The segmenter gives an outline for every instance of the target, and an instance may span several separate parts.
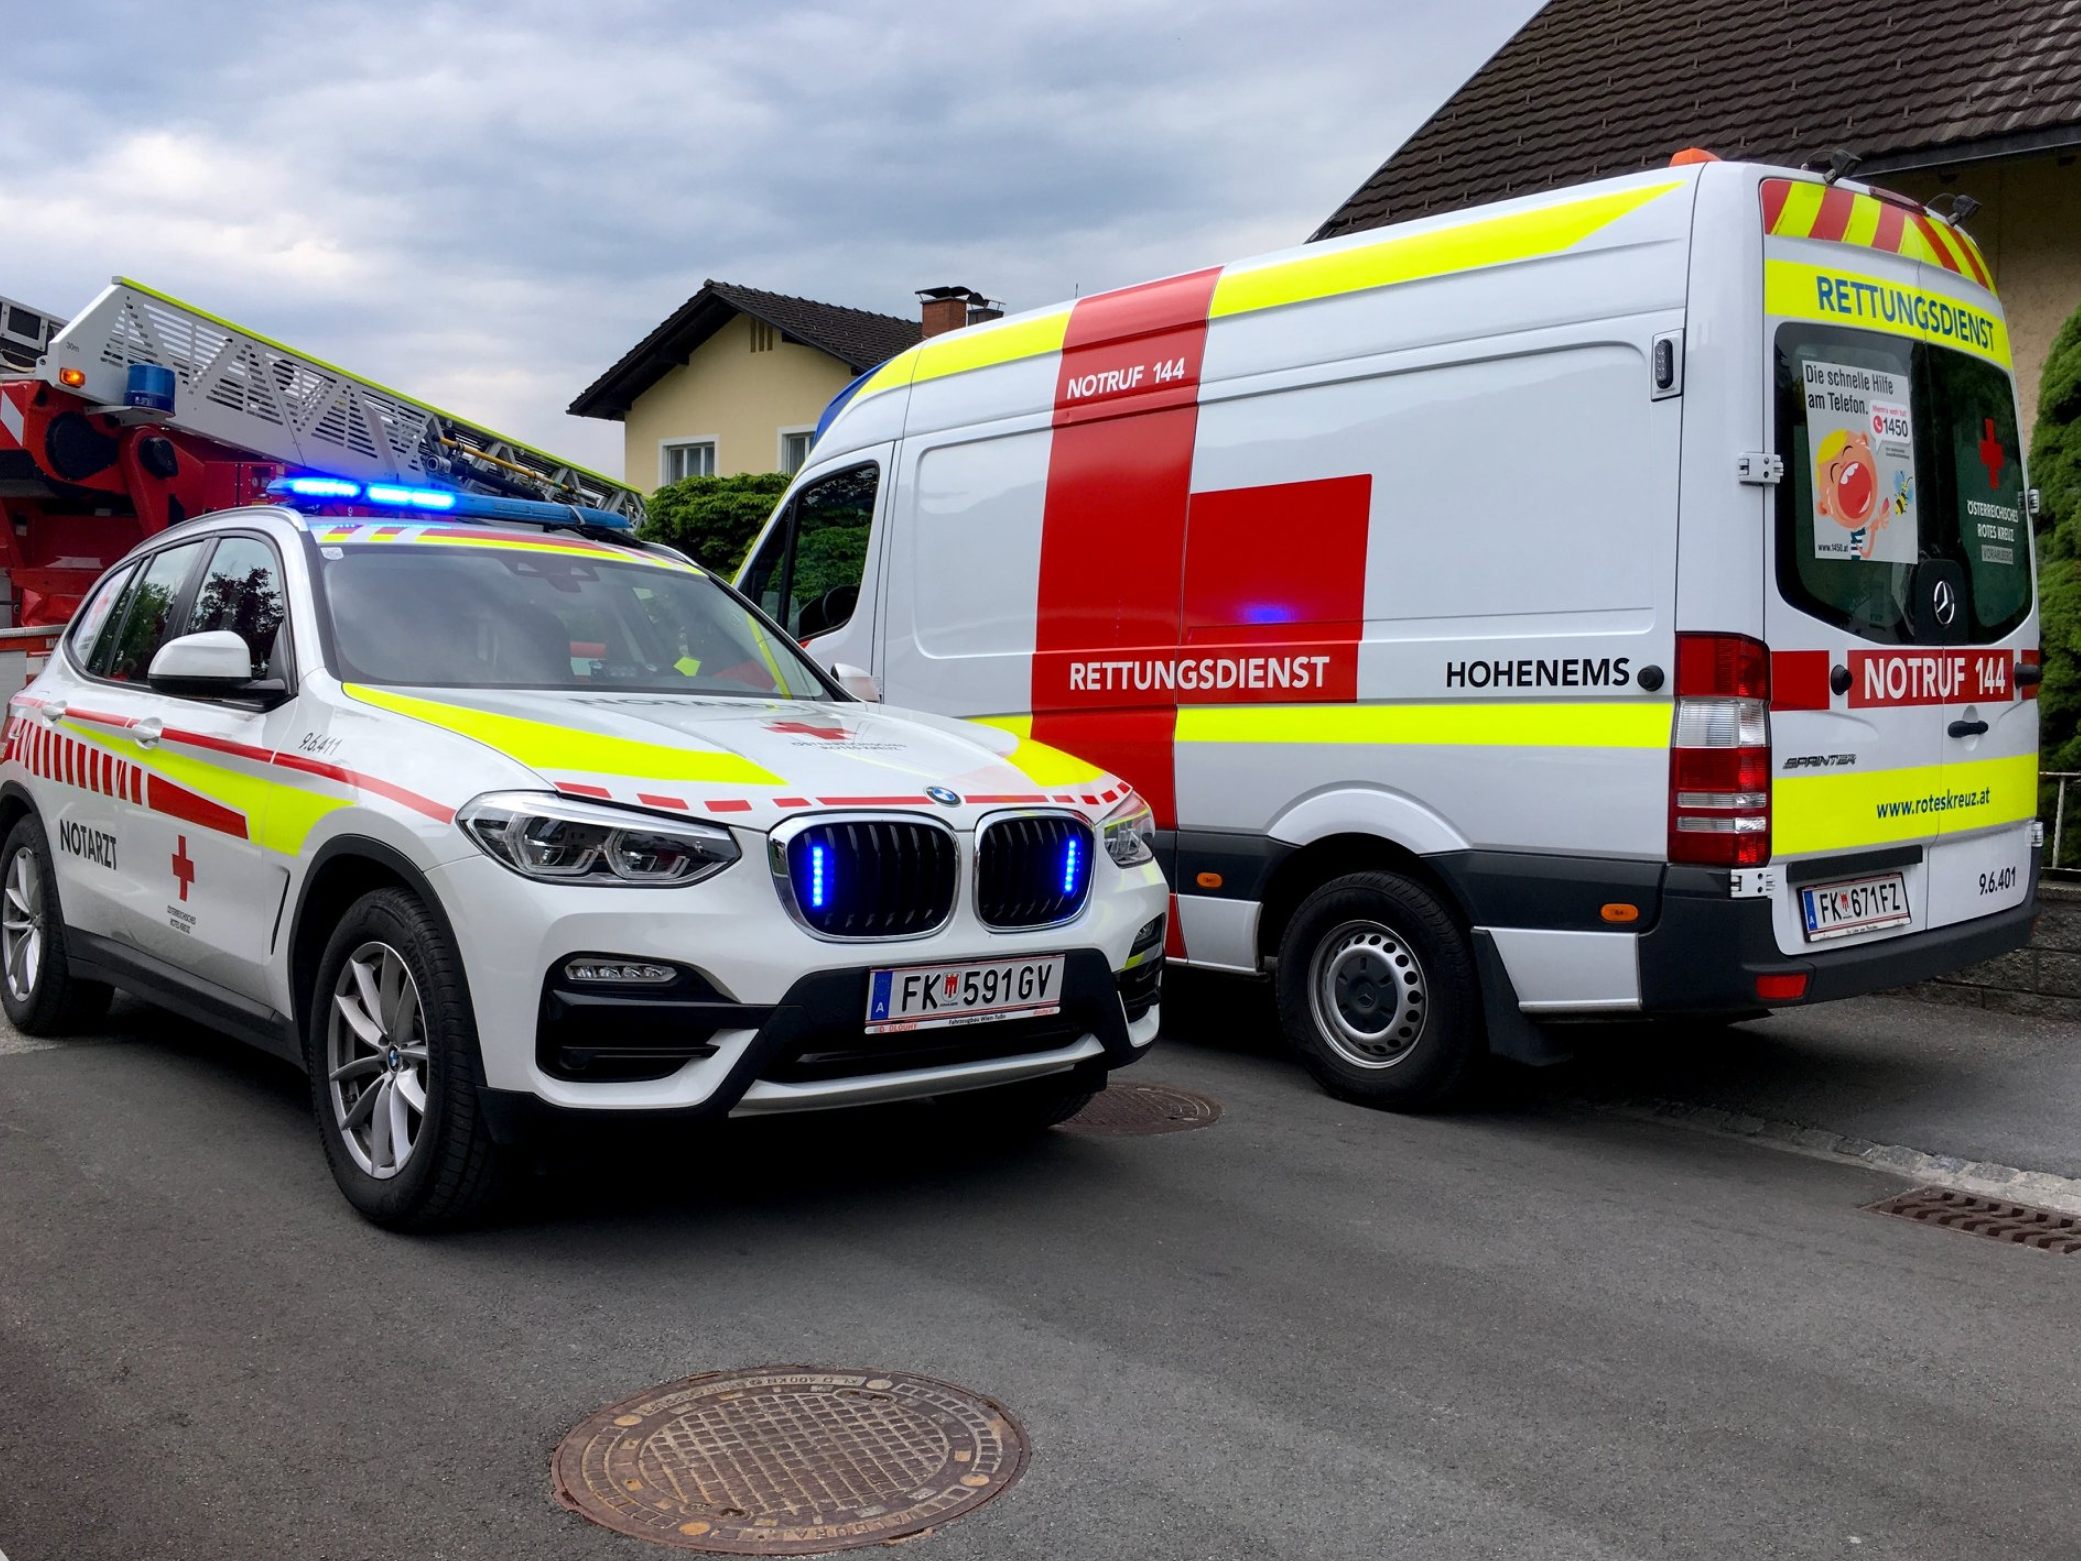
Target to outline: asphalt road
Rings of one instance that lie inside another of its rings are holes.
[[[733,1125],[704,1142],[595,1149],[538,1183],[531,1209],[496,1228],[434,1240],[397,1239],[359,1223],[330,1185],[294,1074],[172,1020],[126,1008],[103,1039],[24,1051],[0,1035],[0,1549],[13,1561],[138,1557],[637,1557],[657,1553],[564,1513],[550,1496],[549,1453],[574,1421],[647,1385],[717,1367],[792,1362],[913,1370],[992,1394],[1021,1417],[1034,1446],[1025,1478],[994,1504],[916,1543],[920,1557],[2073,1557],[2071,1477],[2081,1432],[2081,1263],[1862,1212],[1901,1185],[1877,1174],[1601,1112],[1581,1099],[1656,1068],[1643,1094],[1748,1090],[1758,1106],[1893,1114],[1891,1139],[1954,1126],[1912,1088],[2000,1073],[1983,1044],[1926,1037],[1988,1018],[1869,1002],[1703,1037],[1604,1037],[1578,1065],[1506,1080],[1487,1109],[1446,1119],[1393,1119],[1329,1101],[1266,1043],[1261,1008],[1222,986],[1174,1004],[1173,1037],[1132,1075],[1214,1094],[1227,1112],[1210,1130],[1146,1139],[1049,1138],[989,1153],[949,1142],[929,1108]],[[2005,1125],[1988,1082],[1958,1129],[2015,1153],[2055,1138],[2053,1117]],[[2010,1037],[2030,1082],[2072,1076],[2074,1036]]]

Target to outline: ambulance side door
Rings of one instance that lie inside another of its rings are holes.
[[[877,581],[886,549],[881,542],[888,499],[891,444],[852,450],[806,471],[756,545],[738,580],[739,589],[785,628],[822,667],[844,666],[878,674],[875,640]]]

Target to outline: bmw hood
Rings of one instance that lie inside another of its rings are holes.
[[[803,811],[864,807],[929,810],[960,826],[986,810],[1009,805],[1067,805],[1095,819],[1126,795],[1126,785],[1096,767],[1031,739],[1028,717],[971,722],[872,705],[679,695],[386,688],[348,684],[343,693],[359,703],[478,742],[537,773],[546,786],[571,795],[665,811],[686,812],[763,830]]]

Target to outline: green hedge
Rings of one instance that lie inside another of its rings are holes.
[[[2081,310],[2061,328],[2049,352],[2041,384],[2038,416],[2030,452],[2031,481],[2040,490],[2042,507],[2036,522],[2042,640],[2046,675],[2039,695],[2043,765],[2048,770],[2081,771]]]
[[[680,548],[706,567],[727,578],[733,576],[749,547],[791,479],[787,474],[776,472],[717,477],[692,477],[658,488],[649,497],[642,535]]]

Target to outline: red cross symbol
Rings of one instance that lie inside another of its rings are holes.
[[[842,727],[824,726],[794,721],[767,722],[767,729],[775,732],[813,737],[830,741],[845,741],[851,734]]]
[[[1990,489],[1998,489],[2000,485],[2000,475],[2007,458],[2002,442],[1996,433],[1994,421],[1990,418],[1983,420],[1985,433],[1977,448],[1980,457],[1988,473]]]
[[[172,869],[178,883],[180,901],[185,902],[188,898],[189,889],[195,877],[195,864],[186,852],[186,835],[179,835],[177,852],[171,858]]]

